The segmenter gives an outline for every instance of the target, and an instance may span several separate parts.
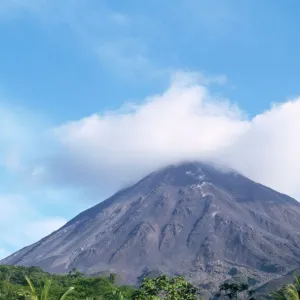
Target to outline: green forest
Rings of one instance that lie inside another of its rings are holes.
[[[37,267],[8,266],[2,265],[0,268],[0,300],[72,300],[99,300],[103,299],[112,300],[157,300],[161,299],[174,300],[178,300],[182,299],[189,300],[199,299],[203,298],[201,290],[191,284],[182,277],[171,278],[164,275],[154,278],[145,278],[139,287],[135,288],[130,286],[121,286],[117,285],[118,277],[115,273],[107,276],[89,277],[86,276],[75,269],[65,275],[50,274]],[[217,292],[212,293],[211,299],[237,300],[239,299],[252,300],[257,299],[254,290],[251,290],[247,284],[227,282],[220,286]],[[280,290],[272,292],[270,295],[265,295],[264,298],[278,300],[299,300],[300,290],[300,277],[295,276],[295,283],[283,286]]]

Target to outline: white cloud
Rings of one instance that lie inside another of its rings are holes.
[[[147,98],[141,105],[128,104],[118,111],[93,115],[80,120],[67,123],[55,129],[54,133],[60,144],[60,151],[44,169],[48,179],[60,184],[90,185],[113,190],[138,179],[147,173],[165,164],[188,159],[208,159],[221,161],[249,176],[253,179],[268,185],[275,189],[296,196],[300,193],[300,142],[299,138],[300,120],[300,100],[296,99],[292,101],[274,106],[268,111],[257,116],[250,120],[234,105],[225,99],[216,99],[207,86],[198,81],[200,77],[182,73],[176,76],[170,87],[165,93]]]
[[[269,110],[250,119],[234,104],[227,99],[222,99],[214,96],[210,89],[210,83],[223,84],[225,77],[207,78],[195,73],[180,72],[174,75],[171,86],[163,93],[149,97],[139,104],[127,103],[116,111],[97,114],[66,123],[51,130],[53,134],[52,140],[45,140],[43,136],[45,126],[36,126],[36,122],[30,125],[27,118],[21,121],[9,110],[0,110],[2,116],[0,123],[0,148],[2,165],[10,153],[11,158],[5,166],[14,166],[7,169],[14,172],[16,163],[14,151],[18,152],[22,172],[26,177],[26,193],[16,185],[15,194],[0,195],[0,204],[2,215],[0,222],[0,252],[12,251],[35,241],[63,225],[68,218],[92,203],[73,204],[92,196],[86,192],[90,186],[97,196],[95,201],[99,202],[104,199],[103,195],[114,192],[119,188],[138,180],[149,172],[167,164],[184,160],[205,159],[222,162],[242,172],[253,179],[280,191],[296,197],[300,195],[300,117],[300,98],[272,106]],[[78,196],[76,189],[84,188],[85,194]],[[40,180],[51,186],[39,186]],[[63,193],[61,187],[71,189]],[[24,160],[24,156],[32,158]],[[63,217],[57,216],[59,212]]]
[[[256,116],[251,121],[251,125],[248,129],[236,142],[232,144],[225,156],[229,164],[241,170],[250,177],[275,189],[300,198],[300,134],[300,98],[280,104],[274,105],[270,110]]]
[[[54,180],[80,183],[85,182],[91,184],[102,181],[104,186],[117,187],[132,180],[137,180],[141,176],[164,164],[185,159],[209,156],[232,143],[248,127],[248,121],[242,121],[242,115],[238,109],[227,101],[216,101],[209,93],[206,87],[188,81],[189,77],[182,73],[175,76],[171,88],[162,95],[158,95],[150,98],[140,105],[129,105],[122,107],[120,111],[99,115],[94,115],[75,122],[71,122],[55,129],[55,133],[61,144],[61,153],[47,166],[55,173]],[[193,75],[192,80],[198,78]]]

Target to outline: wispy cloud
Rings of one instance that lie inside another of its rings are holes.
[[[16,171],[17,172],[23,170],[22,160],[27,159],[31,152],[33,144],[36,142],[36,136],[34,130],[35,126],[33,125],[35,121],[33,116],[20,107],[15,107],[12,110],[6,102],[0,102],[0,166],[4,167],[12,171]]]
[[[147,56],[147,47],[143,40],[136,36],[132,32],[132,26],[135,26],[131,17],[123,13],[112,10],[101,0],[96,6],[92,1],[77,1],[75,5],[73,1],[44,1],[40,2],[31,0],[26,2],[18,1],[11,3],[12,10],[28,11],[40,19],[40,21],[47,22],[51,25],[54,22],[64,23],[79,40],[85,46],[93,53],[99,62],[99,67],[101,66],[123,77],[123,79],[135,79],[142,74],[147,74],[148,77],[152,78],[162,72]]]
[[[175,7],[171,1],[166,1],[160,8],[166,11],[172,6],[172,12],[178,19],[181,26],[172,24],[172,18],[163,20],[155,11],[149,11],[149,15],[139,12],[139,4],[135,13],[131,11],[125,12],[112,9],[108,1],[99,1],[87,0],[71,1],[45,0],[41,1],[29,0],[4,0],[6,4],[7,16],[26,12],[51,26],[56,23],[69,29],[72,34],[76,36],[79,42],[86,47],[99,63],[99,66],[111,71],[116,75],[121,76],[123,80],[134,80],[145,81],[166,79],[178,66],[169,63],[165,57],[161,57],[159,48],[167,41],[173,46],[170,50],[170,56],[175,55],[179,36],[178,30],[192,30],[194,34],[201,36],[204,32],[208,35],[215,32],[228,27],[234,27],[237,23],[233,21],[240,15],[237,11],[241,10],[239,5],[226,4],[222,5],[214,1],[213,5],[209,0],[200,2],[192,0],[178,3]],[[171,35],[164,24],[168,24],[168,28],[174,28]]]
[[[37,207],[36,203],[27,199],[27,198],[22,195],[14,194],[9,194],[5,195],[0,195],[0,203],[2,216],[0,222],[0,232],[1,230],[0,243],[1,247],[0,252],[0,256],[4,257],[9,252],[25,246],[38,240],[64,225],[66,220],[61,217],[48,217],[41,214]]]
[[[0,176],[2,184],[0,195],[1,218],[0,223],[0,257],[36,241],[61,226],[66,221],[61,217],[48,211],[45,207],[50,207],[47,203],[49,196],[47,196],[47,188],[38,186],[30,177],[32,171],[35,167],[35,163],[40,157],[44,157],[49,150],[52,154],[51,144],[46,145],[47,128],[49,128],[45,119],[16,105],[10,104],[10,101],[0,102]],[[39,191],[40,195],[34,195]]]
[[[111,15],[111,19],[117,24],[118,24],[122,26],[126,26],[130,25],[131,21],[130,17],[127,15],[123,13],[116,12],[112,12]]]
[[[147,50],[138,39],[130,38],[122,38],[114,40],[108,40],[104,41],[98,45],[97,52],[98,58],[102,65],[116,74],[126,80],[143,80],[166,78],[171,74],[171,70],[155,64],[146,54]]]
[[[0,248],[0,259],[4,258],[10,255],[12,253],[3,248]]]

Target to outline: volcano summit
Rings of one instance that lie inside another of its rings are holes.
[[[60,229],[36,243],[21,250],[1,261],[1,264],[23,265],[27,266],[36,265],[48,271],[59,273],[64,273],[74,268],[90,274],[98,274],[102,272],[118,272],[128,283],[136,283],[143,275],[165,273],[171,275],[184,274],[191,282],[205,284],[218,283],[234,275],[241,273],[254,282],[262,282],[284,274],[291,270],[300,266],[300,204],[295,200],[251,180],[232,170],[227,170],[204,163],[184,163],[167,167],[149,175],[134,185],[119,192],[97,205],[81,213]]]

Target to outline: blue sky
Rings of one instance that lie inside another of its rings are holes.
[[[123,185],[138,179],[154,167],[185,158],[201,158],[208,155],[229,164],[254,179],[297,197],[300,184],[297,180],[299,164],[296,127],[300,128],[299,94],[300,44],[298,37],[300,2],[295,0],[284,1],[230,0],[101,1],[97,0],[1,0],[0,5],[0,176],[1,180],[0,201],[8,217],[0,222],[1,233],[7,226],[11,229],[0,238],[0,257],[5,255],[47,234],[83,209],[98,202]],[[268,155],[267,150],[272,151],[273,155]]]

